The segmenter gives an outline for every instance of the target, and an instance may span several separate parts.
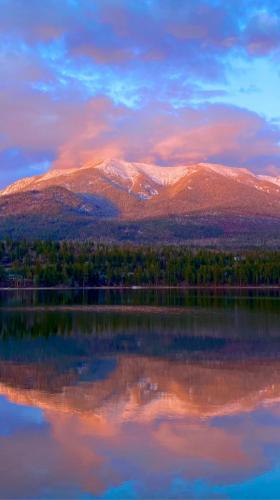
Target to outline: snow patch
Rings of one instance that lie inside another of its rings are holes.
[[[265,175],[257,175],[258,179],[269,182],[278,186],[280,186],[280,177],[276,177]]]
[[[26,189],[26,187],[32,184],[33,184],[33,182],[37,180],[37,177],[30,177],[28,178],[24,178],[18,181],[17,181],[1,191],[1,195],[7,195],[22,191]]]
[[[118,177],[133,184],[139,175],[144,175],[152,180],[155,184],[162,185],[169,185],[175,183],[188,173],[189,168],[185,166],[165,167],[152,164],[140,163],[132,163],[121,160],[107,160],[95,166],[95,168],[100,170],[110,176]]]
[[[40,177],[42,178],[38,179],[40,183],[40,180],[44,180],[44,181],[49,179],[54,178],[61,176],[65,176],[70,175],[78,171],[80,169],[74,168],[70,168],[72,169],[53,169],[48,172],[42,176]]]
[[[223,165],[219,164],[203,163],[199,163],[199,165],[226,177],[237,178],[241,176],[239,175],[248,175],[252,177],[252,178],[256,177],[253,173],[248,170],[244,168],[231,167],[227,167]]]

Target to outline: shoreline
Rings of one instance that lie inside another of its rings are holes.
[[[69,287],[60,285],[62,286],[55,286],[35,287],[37,286],[6,287],[0,286],[0,292],[5,291],[75,291],[108,290],[110,291],[115,290],[135,291],[144,290],[208,290],[210,291],[223,290],[280,290],[280,285],[174,285],[170,286],[168,285],[140,286],[136,285],[132,286],[99,286],[77,287]]]
[[[194,314],[198,314],[194,308],[190,307],[167,306],[149,305],[107,305],[109,304],[100,305],[96,304],[88,305],[81,304],[77,305],[66,305],[61,304],[57,305],[38,305],[16,306],[0,306],[0,312],[63,312],[108,313],[112,313],[139,314],[171,315]]]

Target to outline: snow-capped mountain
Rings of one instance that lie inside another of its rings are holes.
[[[88,163],[82,167],[74,169],[51,170],[45,174],[20,180],[0,191],[0,218],[20,216],[30,214],[37,217],[51,214],[56,217],[56,223],[69,215],[93,217],[127,221],[165,219],[172,217],[184,217],[211,216],[212,220],[221,216],[248,217],[271,217],[280,221],[280,179],[272,176],[256,175],[244,168],[234,168],[216,164],[202,163],[184,166],[164,166],[113,159],[103,161]]]
[[[90,184],[84,186],[89,192],[91,183],[90,178],[94,179],[97,176],[102,176],[104,179],[111,180],[115,183],[126,187],[128,192],[132,192],[141,178],[145,178],[147,182],[150,182],[159,186],[170,186],[175,184],[187,176],[207,171],[210,173],[215,173],[223,177],[233,179],[244,184],[253,184],[255,181],[255,188],[259,187],[259,182],[266,182],[280,186],[280,178],[266,175],[255,175],[247,169],[227,167],[219,164],[201,163],[185,166],[162,166],[151,164],[135,162],[129,162],[117,159],[111,159],[96,163],[88,163],[82,167],[74,169],[54,169],[45,174],[22,179],[12,184],[0,192],[1,195],[7,195],[22,191],[37,189],[39,190],[47,186],[54,185],[62,185],[66,188],[70,186],[75,189],[73,182],[85,182],[89,179]],[[158,193],[151,193],[152,196]]]

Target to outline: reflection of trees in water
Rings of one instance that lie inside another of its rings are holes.
[[[0,291],[0,304],[2,307],[7,306],[17,306],[24,305],[29,306],[66,305],[126,305],[169,306],[200,307],[204,308],[213,307],[217,309],[235,309],[236,307],[252,311],[258,311],[274,313],[279,313],[279,290],[260,290],[262,289],[248,290],[241,289],[229,290],[193,289],[142,289],[135,290],[115,289],[96,289],[86,290],[22,290]]]
[[[169,313],[168,309],[156,309],[148,313],[144,306],[141,313],[138,308],[135,314],[133,307],[128,314],[124,308],[121,312],[102,312],[102,308],[97,312],[88,310],[83,312],[70,310],[44,311],[11,311],[2,311],[0,327],[0,358],[35,359],[51,359],[66,355],[79,356],[126,353],[178,359],[241,359],[261,356],[276,357],[280,356],[280,340],[278,316],[254,311],[245,311],[241,309],[230,310],[196,308]]]

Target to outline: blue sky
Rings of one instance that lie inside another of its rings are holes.
[[[111,156],[169,164],[181,164],[199,161],[212,161],[247,167],[260,172],[277,172],[280,166],[280,0],[138,0],[27,0],[0,0],[0,110],[0,185],[4,185],[22,176],[33,175],[54,167],[67,168]]]

